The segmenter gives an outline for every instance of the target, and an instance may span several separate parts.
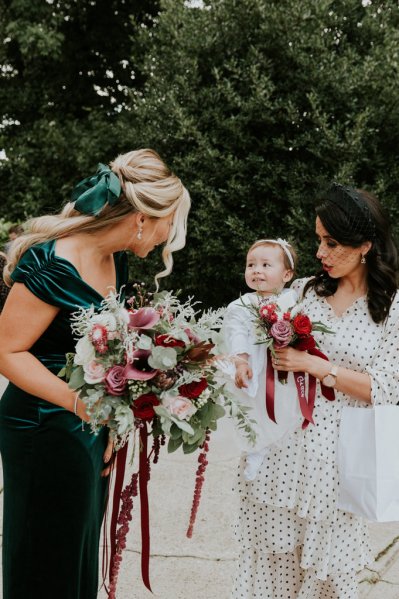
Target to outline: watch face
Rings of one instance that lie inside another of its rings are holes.
[[[336,377],[331,374],[327,374],[323,379],[323,384],[328,387],[333,387],[336,382]]]

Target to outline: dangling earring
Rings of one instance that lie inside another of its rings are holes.
[[[366,259],[364,255],[362,255],[361,262],[360,260],[361,264],[365,264],[366,263]]]
[[[137,237],[140,241],[142,238],[142,226],[140,226],[137,234]]]

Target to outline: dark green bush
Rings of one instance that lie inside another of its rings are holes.
[[[395,230],[399,232],[397,195],[399,170],[397,152],[399,145],[399,9],[396,1],[374,1],[365,7],[360,0],[217,0],[205,2],[203,8],[191,8],[180,0],[165,0],[155,21],[142,27],[131,26],[130,59],[141,79],[120,102],[120,113],[104,104],[80,115],[65,120],[55,106],[51,117],[46,113],[16,129],[21,133],[5,129],[0,139],[11,159],[0,171],[0,187],[5,194],[0,213],[15,216],[54,205],[65,194],[74,177],[101,160],[111,159],[114,153],[146,145],[159,151],[189,188],[193,201],[186,249],[176,254],[174,273],[162,284],[201,298],[206,305],[222,305],[244,290],[242,278],[246,249],[257,237],[285,236],[296,243],[300,256],[300,274],[309,274],[315,270],[314,206],[329,180],[336,180],[373,190],[389,210]],[[160,267],[158,254],[147,262],[132,260],[132,276],[149,280]],[[114,31],[113,46],[118,47],[118,36]]]

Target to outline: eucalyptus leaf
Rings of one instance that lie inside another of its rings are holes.
[[[148,350],[152,348],[153,343],[151,337],[147,335],[143,334],[141,334],[136,344],[137,349]]]
[[[182,434],[182,429],[179,427],[174,423],[171,427],[170,430],[170,434],[171,438],[176,439],[181,438]]]
[[[183,445],[183,450],[184,454],[188,454],[192,453],[197,450],[197,449],[199,446],[198,442],[197,444],[190,445],[185,443]]]
[[[72,389],[79,389],[85,385],[86,383],[84,379],[84,371],[82,367],[78,366],[73,369],[68,384]]]
[[[189,433],[192,434],[194,433],[194,429],[192,427],[187,421],[178,419],[173,416],[172,415],[171,419],[180,429]]]
[[[154,347],[151,354],[148,359],[148,363],[152,368],[162,370],[168,370],[172,368],[176,365],[177,361],[177,353],[173,348],[169,348],[160,346],[158,347]]]
[[[161,416],[169,420],[170,420],[171,415],[169,411],[163,406],[161,405],[156,405],[158,406],[153,406],[153,408],[155,412],[158,416]]]
[[[182,438],[174,439],[171,437],[170,437],[167,448],[168,452],[168,453],[172,453],[178,449],[182,444],[183,442]]]

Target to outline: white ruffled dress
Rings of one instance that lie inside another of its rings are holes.
[[[331,402],[322,397],[318,383],[314,416],[315,425],[303,430],[299,428],[267,453],[255,481],[246,481],[243,476],[243,463],[238,479],[238,489],[240,496],[240,511],[236,530],[240,553],[231,599],[357,599],[356,572],[372,561],[367,526],[363,520],[336,508],[338,489],[337,462],[337,443],[342,406],[357,406],[368,410],[371,405],[339,392],[335,392],[335,401]],[[368,311],[366,296],[359,298],[338,318],[325,298],[318,297],[313,290],[308,290],[303,302],[303,308],[312,320],[322,321],[335,331],[335,335],[319,333],[314,334],[321,349],[335,365],[370,374],[373,404],[397,403],[399,398],[399,293],[395,297],[387,321],[382,324],[374,323]],[[306,280],[295,281],[293,286],[300,295]]]
[[[220,365],[225,377],[226,387],[239,403],[250,408],[249,416],[254,422],[252,426],[257,435],[256,446],[250,446],[243,434],[238,440],[239,444],[247,456],[244,475],[249,480],[254,479],[266,453],[272,444],[279,443],[284,436],[293,432],[303,421],[298,402],[296,388],[293,376],[289,374],[287,384],[281,384],[275,375],[275,396],[274,400],[276,423],[269,418],[266,409],[266,376],[267,350],[265,344],[258,343],[255,316],[250,307],[260,308],[262,298],[255,292],[244,295],[229,304],[225,313],[223,327],[223,333],[226,351],[231,358],[243,353],[248,354],[248,361],[253,373],[252,378],[247,381],[247,388],[238,389],[235,385],[235,366],[230,360]],[[277,303],[281,313],[288,311],[297,304],[297,294],[291,290],[287,289],[280,294],[267,298],[268,303],[272,302]]]

